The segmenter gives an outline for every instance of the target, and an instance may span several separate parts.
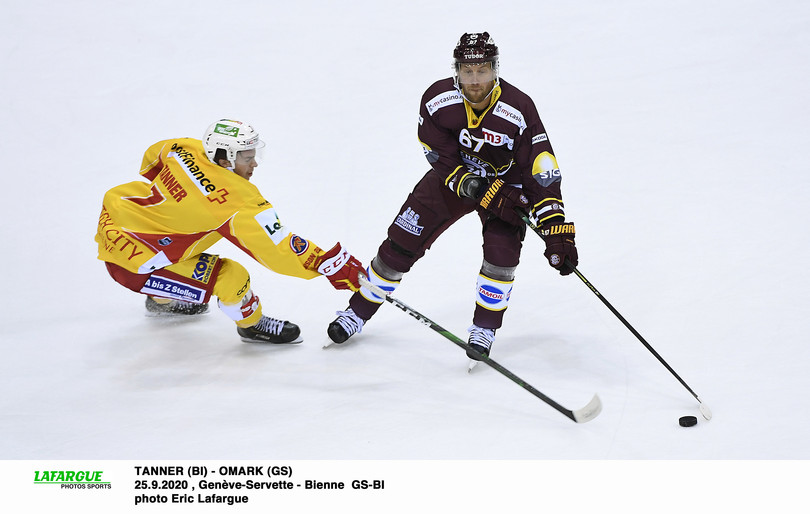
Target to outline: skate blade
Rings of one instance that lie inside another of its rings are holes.
[[[303,338],[299,336],[298,338],[292,341],[286,342],[273,342],[269,341],[252,339],[243,337],[241,337],[241,340],[246,343],[266,345],[284,345],[299,344],[303,342]]]

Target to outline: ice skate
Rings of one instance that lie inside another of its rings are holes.
[[[146,297],[145,307],[147,311],[147,316],[186,316],[203,314],[208,311],[208,304],[200,304],[179,300],[148,296]]]
[[[470,360],[468,371],[471,371],[484,356],[488,358],[495,336],[495,329],[484,328],[473,325],[467,330],[470,334],[468,341],[470,348],[466,353]]]
[[[252,326],[247,328],[237,327],[238,334],[241,336],[242,341],[250,343],[291,344],[301,343],[303,340],[300,336],[300,328],[293,323],[272,318],[266,316],[262,316],[259,322]]]
[[[350,307],[345,311],[339,311],[335,314],[339,316],[328,326],[327,333],[332,342],[339,344],[343,343],[355,334],[360,333],[364,325],[365,320],[356,315]]]

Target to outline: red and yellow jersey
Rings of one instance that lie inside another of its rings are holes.
[[[321,275],[310,267],[323,251],[311,241],[292,233],[280,220],[273,207],[249,181],[226,169],[212,163],[207,157],[199,139],[181,138],[154,143],[145,153],[140,174],[150,182],[136,181],[114,187],[105,194],[96,237],[100,260],[117,264],[134,273],[149,273],[199,254],[224,237],[269,269],[282,274],[308,279]]]

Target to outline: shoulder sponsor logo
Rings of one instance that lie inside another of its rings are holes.
[[[208,201],[213,203],[214,202],[218,202],[219,204],[223,204],[227,201],[227,197],[230,193],[224,188],[220,188],[217,192],[217,194],[208,196]]]
[[[499,101],[496,105],[493,111],[493,114],[506,120],[518,126],[521,134],[527,127],[523,115],[520,111],[506,103]]]
[[[453,90],[454,91],[447,91],[436,96],[425,104],[427,111],[431,116],[439,109],[450,105],[462,103],[463,101],[462,97],[457,91]]]
[[[274,209],[270,208],[260,212],[255,216],[255,220],[262,226],[275,245],[279,245],[290,232],[287,228],[282,225]]]
[[[175,159],[180,166],[190,178],[204,196],[207,196],[218,189],[211,181],[210,177],[205,174],[207,173],[196,164],[194,154],[176,143],[172,145],[171,151],[167,155],[167,157]]]
[[[536,144],[541,142],[548,141],[548,138],[546,133],[540,133],[542,134],[535,135],[532,139],[532,144]]]

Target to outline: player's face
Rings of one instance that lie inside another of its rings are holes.
[[[465,97],[472,103],[478,103],[485,100],[494,87],[495,74],[490,61],[485,63],[465,64],[460,64],[458,70],[458,79]]]
[[[254,170],[258,163],[256,159],[256,149],[251,149],[238,152],[237,153],[234,165],[234,173],[248,180],[250,180]]]

